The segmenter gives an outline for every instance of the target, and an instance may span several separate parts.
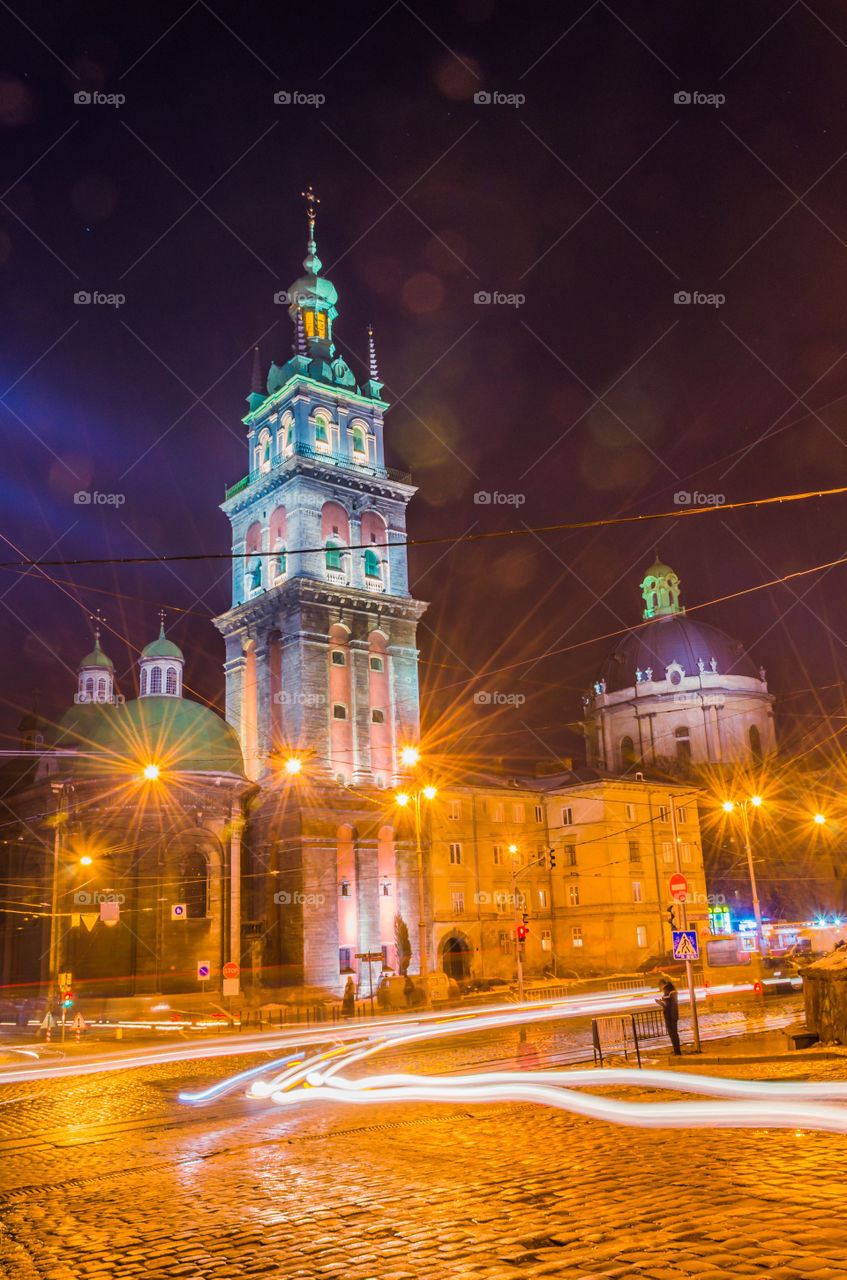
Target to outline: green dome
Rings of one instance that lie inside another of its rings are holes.
[[[173,658],[184,662],[184,655],[177,645],[166,639],[162,622],[159,637],[144,648],[141,654],[141,658]]]
[[[244,777],[244,768],[240,746],[234,730],[218,715],[203,704],[179,698],[154,695],[131,701],[113,709],[80,706],[73,711],[100,711],[101,715],[85,721],[86,734],[81,746],[105,754],[106,760],[84,762],[98,773],[140,769],[151,763],[158,765],[163,774],[185,772],[229,773]]]
[[[114,667],[113,661],[100,650],[99,637],[95,640],[95,646],[91,653],[81,660],[79,667],[81,669],[98,668],[113,671]]]

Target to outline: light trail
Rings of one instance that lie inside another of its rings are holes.
[[[179,1101],[200,1105],[225,1095],[237,1088],[243,1083],[272,1068],[289,1065],[294,1062],[301,1062],[305,1057],[304,1050],[296,1054],[251,1068],[226,1079],[204,1090],[197,1092],[181,1092],[178,1096]]]

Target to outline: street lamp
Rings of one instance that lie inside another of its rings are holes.
[[[147,764],[143,767],[142,774],[143,779],[147,781],[154,781],[158,779],[160,775],[160,769],[158,765],[152,762]]]
[[[301,773],[303,765],[302,760],[299,756],[291,755],[285,760],[285,771],[290,775],[294,776]]]
[[[421,808],[422,800],[433,800],[438,792],[434,786],[428,785],[411,792],[400,792],[395,795],[396,803],[401,807],[412,806],[415,822],[419,911],[419,949],[420,973],[425,1005],[429,1008],[428,964],[426,936],[423,859],[421,840]],[[400,753],[404,763],[417,763],[418,754],[415,748],[407,747]],[[414,752],[414,762],[406,758],[407,754],[411,757]]]
[[[761,910],[753,862],[748,805],[758,809],[762,804],[762,797],[755,795],[737,802],[730,800],[724,801],[722,806],[725,812],[732,813],[737,806],[742,810],[745,845],[748,867],[760,954],[764,956],[766,943],[763,930]]]

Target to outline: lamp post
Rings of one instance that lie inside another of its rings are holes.
[[[519,935],[517,888],[516,882],[517,878],[518,850],[516,845],[512,844],[508,847],[511,855],[512,894],[514,915],[515,954],[516,960],[519,1002],[523,1004],[524,996],[524,988],[523,969],[521,955],[521,942]]]
[[[428,961],[426,935],[425,902],[423,864],[423,854],[421,840],[421,805],[423,799],[432,800],[438,792],[434,786],[428,785],[411,792],[400,791],[396,796],[396,803],[402,807],[412,805],[414,814],[416,846],[419,916],[419,950],[420,976],[424,999],[425,1007],[429,1007]],[[413,768],[419,761],[418,749],[410,745],[401,750],[401,762],[408,768]]]
[[[685,963],[691,1013],[692,1017],[692,1027],[694,1042],[694,1052],[701,1053],[701,1043],[695,990],[692,967],[690,959],[686,958]],[[669,797],[676,871],[681,875],[681,861],[675,802],[675,796]],[[687,915],[684,897],[679,903],[682,927],[684,931],[687,926]]]
[[[56,797],[56,806],[53,851],[52,885],[48,969],[48,1000],[58,995],[59,957],[60,940],[58,930],[58,919],[60,892],[59,885],[60,861],[62,845],[62,827],[66,817],[66,808],[63,803],[71,783],[67,780],[51,782],[51,787]]]
[[[748,810],[748,805],[757,808],[761,806],[762,800],[760,796],[756,795],[739,801],[726,800],[722,806],[725,812],[730,813],[738,806],[742,812],[745,846],[752,897],[752,902],[756,925],[760,954],[764,956],[766,944],[763,930],[761,910],[754,868],[752,853],[751,833]]]

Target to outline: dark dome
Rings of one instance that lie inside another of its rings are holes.
[[[711,672],[710,661],[716,659],[716,674],[722,675],[760,679],[759,669],[740,643],[713,626],[693,620],[679,613],[658,618],[623,637],[603,666],[600,678],[605,680],[607,693],[636,686],[636,672],[652,668],[654,680],[665,680],[665,669],[674,661],[684,669],[686,676],[699,676],[698,658],[704,661],[706,674]]]
[[[88,704],[75,707],[63,717],[62,728],[78,741],[81,749],[98,753],[98,758],[82,762],[81,771],[97,773],[124,768],[134,769],[146,763],[157,763],[166,771],[220,772],[244,776],[243,760],[237,736],[228,723],[204,704],[175,697],[149,696],[115,707]]]

